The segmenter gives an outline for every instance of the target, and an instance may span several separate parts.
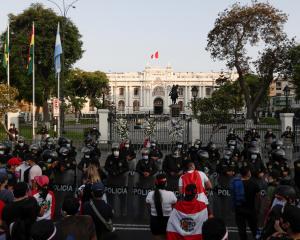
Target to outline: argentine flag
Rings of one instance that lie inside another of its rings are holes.
[[[55,73],[58,74],[61,72],[61,62],[60,57],[62,53],[62,48],[60,34],[60,27],[59,23],[58,23],[56,39],[55,47],[54,58],[55,69]]]

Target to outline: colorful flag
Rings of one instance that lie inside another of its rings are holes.
[[[7,29],[6,37],[4,42],[3,57],[3,66],[6,70],[8,68],[9,60],[9,26]]]
[[[35,35],[34,22],[32,26],[32,31],[30,41],[30,45],[28,59],[28,67],[27,65],[28,75],[29,75],[33,73],[34,57],[34,53]]]
[[[155,58],[158,59],[159,57],[159,52],[157,50],[155,53]]]
[[[60,57],[62,54],[62,48],[60,34],[60,27],[59,23],[58,23],[56,39],[55,48],[54,56],[55,72],[57,74],[61,72],[61,62]]]
[[[155,58],[154,57],[154,54],[151,54],[151,59]]]
[[[169,218],[167,229],[167,240],[179,240],[177,239],[186,240],[197,240],[202,239],[202,226],[204,222],[208,219],[208,213],[207,208],[205,203],[198,201],[195,199],[191,201],[178,201],[175,206]]]

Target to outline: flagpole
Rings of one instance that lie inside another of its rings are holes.
[[[33,61],[32,72],[33,70],[32,74],[33,78],[32,76],[33,86],[33,106],[32,108],[33,110],[32,117],[33,115],[32,120],[32,137],[34,141],[35,139],[35,42],[33,45]],[[34,21],[33,23],[33,30],[34,38],[35,36]]]
[[[60,109],[60,72],[57,73],[58,83],[58,89],[57,87],[58,91],[58,95],[57,93],[58,97],[58,101],[59,109]],[[60,131],[61,127],[59,126],[61,126],[60,117],[60,110],[59,113],[57,119],[57,137],[60,137]]]
[[[9,36],[10,38],[10,32],[9,25],[8,23],[7,32],[7,37],[8,41],[7,39],[8,50],[8,54],[7,69],[7,83],[9,87],[10,85],[10,53],[9,48],[10,44],[10,40]]]

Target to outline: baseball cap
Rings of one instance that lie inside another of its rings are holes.
[[[18,166],[23,162],[19,159],[21,158],[14,157],[10,159],[9,160],[7,163],[8,166]]]
[[[92,191],[95,192],[100,191],[104,191],[105,188],[102,182],[97,182],[93,184],[91,188]]]
[[[34,177],[34,179],[39,186],[42,187],[49,184],[49,178],[47,176],[43,175],[42,176],[38,176]]]

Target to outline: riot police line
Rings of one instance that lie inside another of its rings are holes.
[[[223,197],[230,197],[229,184],[231,179],[239,173],[239,168],[243,166],[249,166],[254,180],[261,186],[262,196],[267,190],[267,185],[271,183],[265,179],[273,178],[282,183],[294,185],[299,188],[300,168],[300,163],[296,160],[294,180],[291,174],[291,159],[286,158],[283,142],[274,135],[271,130],[267,131],[262,145],[261,137],[255,129],[247,130],[242,140],[231,128],[227,136],[224,151],[220,151],[215,143],[210,142],[205,146],[199,138],[189,148],[179,141],[174,145],[172,151],[164,156],[159,147],[159,143],[154,139],[146,140],[140,153],[142,158],[137,160],[137,155],[130,141],[126,140],[120,143],[112,144],[111,152],[105,162],[104,168],[100,167],[101,152],[98,145],[98,141],[100,134],[96,128],[92,128],[85,137],[83,147],[81,151],[82,157],[78,164],[76,160],[77,152],[71,140],[63,137],[56,139],[47,135],[39,142],[31,145],[26,144],[23,137],[19,136],[13,148],[7,143],[0,143],[0,159],[1,167],[6,169],[10,174],[12,181],[22,181],[29,182],[28,175],[31,161],[40,166],[44,175],[49,177],[52,188],[57,194],[57,203],[62,202],[65,195],[76,193],[78,186],[84,183],[89,165],[95,165],[99,171],[101,178],[106,187],[109,202],[116,201],[126,204],[125,196],[130,194],[144,198],[148,192],[154,188],[154,181],[155,175],[162,172],[166,173],[168,184],[167,189],[175,192],[178,197],[178,178],[186,171],[185,166],[188,161],[194,162],[197,169],[206,173],[213,184],[213,190],[208,193],[210,199],[216,196]],[[13,172],[7,165],[8,160],[17,156],[22,162]],[[292,146],[294,139],[294,135],[289,127],[281,137]],[[267,152],[267,162],[263,159],[261,147]],[[119,199],[112,199],[110,195],[121,195]]]

